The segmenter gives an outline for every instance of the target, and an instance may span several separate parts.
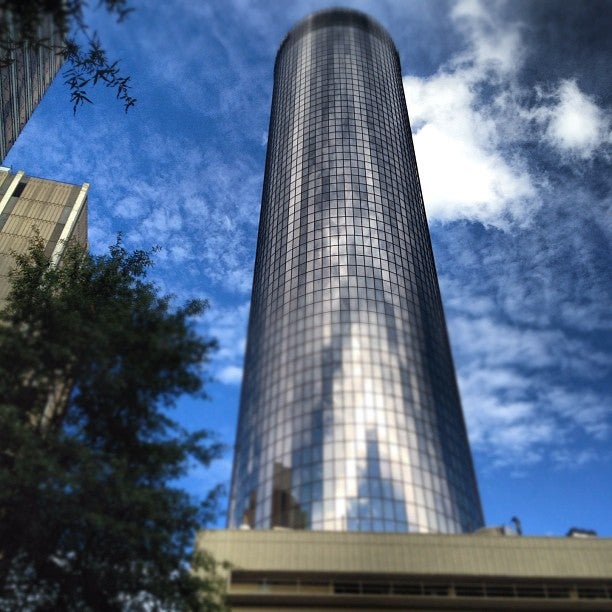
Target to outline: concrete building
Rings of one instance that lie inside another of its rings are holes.
[[[341,533],[282,530],[228,530],[201,532],[197,545],[213,554],[217,561],[227,561],[227,603],[232,611],[265,612],[360,610],[374,612],[382,610],[422,611],[427,610],[482,611],[517,610],[537,612],[552,611],[612,611],[612,540],[596,538],[557,538],[483,535]]]
[[[61,48],[62,38],[50,14],[41,21],[37,36],[42,44],[37,45],[27,42],[3,52],[0,61],[0,160],[4,159],[19,134],[37,106],[62,64],[64,57],[57,51]],[[0,18],[3,22],[2,33],[10,36],[12,32],[11,13],[5,9],[0,9]]]
[[[279,47],[274,70],[274,86],[262,204],[228,521],[230,526],[307,528],[315,530],[417,532],[470,532],[482,526],[483,518],[446,329],[405,102],[398,53],[386,30],[368,17],[355,11],[334,9],[312,14],[293,28]]]
[[[26,251],[36,229],[45,244],[45,252],[56,261],[60,258],[67,240],[73,239],[84,246],[87,246],[87,193],[90,186],[86,183],[80,186],[26,176],[22,170],[14,174],[5,168],[0,168],[0,307],[6,298],[9,286],[7,276],[14,263],[13,253],[22,253]]]

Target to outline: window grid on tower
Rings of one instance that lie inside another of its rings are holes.
[[[277,57],[267,160],[229,515],[230,526],[274,527],[380,531],[471,531],[483,522],[447,336],[402,89],[399,61],[393,44],[382,28],[358,13],[337,10],[320,13],[288,35]]]

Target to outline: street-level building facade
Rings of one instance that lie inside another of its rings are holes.
[[[336,531],[469,532],[483,526],[483,517],[446,328],[403,91],[399,56],[389,34],[369,17],[355,11],[332,9],[310,15],[289,32],[277,53],[266,166],[229,511],[229,526],[272,527]]]

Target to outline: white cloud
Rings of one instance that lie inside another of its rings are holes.
[[[227,366],[221,370],[217,374],[217,378],[222,382],[226,384],[239,384],[242,379],[242,368],[235,366]]]
[[[547,390],[543,398],[549,409],[565,419],[574,423],[596,439],[602,440],[606,439],[612,428],[610,420],[612,406],[609,401],[589,391],[579,393],[560,387],[554,387]]]
[[[181,230],[183,224],[180,210],[168,210],[164,202],[162,209],[162,204],[157,198],[156,205],[154,210],[141,221],[141,229],[151,236],[164,236]]]
[[[445,221],[465,219],[503,228],[512,220],[524,223],[530,220],[540,204],[548,187],[545,177],[537,177],[530,158],[523,145],[529,143],[539,145],[546,143],[561,155],[577,156],[585,160],[601,153],[606,155],[612,140],[610,114],[577,86],[576,80],[564,80],[552,89],[543,85],[528,90],[519,82],[519,72],[529,52],[521,40],[522,24],[502,20],[492,6],[476,0],[463,0],[456,4],[451,14],[457,28],[464,36],[467,47],[456,54],[429,77],[404,76],[404,85],[425,202],[429,218]]]
[[[461,0],[455,4],[451,13],[459,30],[463,32],[468,42],[468,50],[463,53],[459,53],[454,59],[454,64],[468,70],[489,71],[496,77],[503,75],[508,76],[517,70],[524,58],[524,50],[521,44],[520,33],[517,24],[499,23],[490,7],[480,0]]]
[[[117,216],[124,219],[135,219],[145,214],[144,204],[141,198],[134,195],[130,195],[123,198],[117,202],[116,213]]]
[[[246,341],[247,324],[250,306],[250,302],[245,302],[237,306],[232,307],[213,304],[204,321],[207,327],[207,332],[218,341],[219,349],[213,356],[213,374],[215,378],[226,384],[239,384],[242,376],[242,366]]]
[[[217,307],[214,303],[210,311],[207,315],[207,320],[211,334],[219,340],[220,349],[218,352],[218,356],[225,359],[238,359],[242,360],[244,349],[247,325],[250,307],[250,302],[247,301],[237,306],[231,307]]]
[[[272,56],[279,42],[273,33],[274,27],[269,18],[267,9],[263,10],[244,0],[202,3],[189,0],[177,0],[171,3],[157,3],[151,8],[140,7],[138,12],[148,10],[155,13],[154,17],[145,14],[132,26],[140,29],[139,35],[134,37],[134,42],[150,60],[148,65],[149,77],[167,85],[179,106],[189,109],[209,120],[234,122],[237,116],[259,113],[262,118],[268,113],[270,92],[262,87],[271,67],[255,63],[252,56],[267,51]],[[243,142],[248,138],[257,141],[260,135],[259,124],[242,121],[240,135]],[[148,26],[151,21],[164,24],[163,36],[152,36]],[[240,21],[248,23],[249,29],[257,31],[258,36],[253,38],[241,36]],[[236,135],[228,129],[227,136]],[[251,46],[256,39],[257,47]],[[182,17],[176,19],[177,11]],[[207,90],[203,97],[203,87]]]
[[[414,134],[414,141],[425,202],[429,218],[442,220],[467,219],[501,227],[506,226],[509,219],[524,220],[537,198],[536,187],[528,169],[526,161],[505,152],[506,134],[500,127],[501,122],[508,120],[507,108],[499,108],[500,94],[510,82],[522,56],[518,29],[495,23],[483,3],[471,1],[457,3],[452,15],[469,43],[467,50],[457,54],[435,74],[427,78],[404,76],[404,88]],[[486,86],[499,92],[495,98],[487,101],[480,92]]]
[[[609,364],[601,354],[589,354],[589,347],[584,342],[570,339],[562,331],[549,329],[535,330],[504,324],[487,313],[476,317],[458,313],[456,302],[449,320],[456,351],[460,386],[470,437],[475,449],[488,455],[496,466],[532,464],[570,448],[576,434],[604,441],[611,433],[610,406],[602,396],[579,385],[587,379],[605,377]]]
[[[582,158],[590,158],[599,147],[609,144],[612,136],[610,129],[610,117],[596,104],[593,99],[580,90],[575,80],[563,80],[555,91],[547,95],[540,92],[540,98],[550,105],[544,105],[535,111],[534,118],[545,126],[545,137],[552,146],[562,152],[574,153]]]
[[[568,470],[576,470],[591,462],[601,459],[593,449],[585,449],[581,450],[577,449],[556,449],[551,455],[557,467],[565,471]]]
[[[417,132],[414,137],[425,204],[429,218],[445,221],[461,218],[493,225],[505,225],[504,220],[507,214],[521,215],[520,203],[531,200],[535,192],[528,176],[509,165],[500,154],[478,141],[476,134],[469,137],[462,137],[456,134],[452,126],[443,121],[428,123]]]

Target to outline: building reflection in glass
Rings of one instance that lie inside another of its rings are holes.
[[[478,528],[484,522],[457,388],[417,172],[397,53],[386,31],[363,14],[344,10],[327,10],[307,17],[288,34],[277,55],[270,131],[228,524],[267,528],[275,526],[331,530],[463,532]]]

